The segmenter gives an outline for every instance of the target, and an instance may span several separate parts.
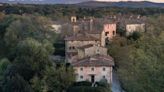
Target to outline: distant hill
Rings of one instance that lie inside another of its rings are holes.
[[[156,8],[158,7],[160,8],[164,8],[164,3],[157,3],[145,1],[127,1],[115,2],[109,1],[111,2],[103,2],[92,0],[80,0],[82,1],[78,0],[0,0],[0,3],[11,3],[11,4],[15,3],[30,4],[61,4],[65,5],[69,4],[74,5],[81,7],[123,7],[138,8],[152,7]]]
[[[89,2],[84,2],[76,4],[77,6],[84,7],[124,7],[139,8],[144,8],[148,7],[159,8],[164,8],[164,3],[157,3],[145,1],[129,1],[125,2],[127,1],[115,2],[107,2],[93,1],[87,1]]]

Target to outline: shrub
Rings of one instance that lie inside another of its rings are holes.
[[[98,87],[84,86],[77,86],[69,88],[67,92],[110,92],[110,90],[106,88],[102,87]]]
[[[141,37],[141,33],[139,32],[134,32],[127,38],[130,39],[137,40]]]
[[[77,82],[72,85],[74,86],[91,86],[92,84],[92,83],[87,81],[83,81],[81,82]]]

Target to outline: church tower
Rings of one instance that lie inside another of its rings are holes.
[[[76,23],[77,21],[77,20],[76,16],[71,16],[71,21],[72,23]]]

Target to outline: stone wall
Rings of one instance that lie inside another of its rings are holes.
[[[110,40],[114,39],[112,38],[116,36],[116,24],[104,24],[104,28],[102,33],[101,34],[101,46],[105,46],[106,44],[106,40],[112,41]]]
[[[109,40],[113,38],[115,35],[116,37],[116,24],[104,24],[104,30],[103,31],[105,32],[105,36],[109,38]]]
[[[98,54],[103,55],[107,55],[107,48],[102,47],[98,46],[95,46],[87,48],[81,50],[80,48],[78,51],[78,55],[79,59],[83,59],[81,58],[92,56]]]
[[[94,75],[95,77],[95,82],[98,81],[99,81],[105,77],[107,79],[108,83],[112,83],[112,67],[106,67],[100,66],[102,67],[74,67],[76,76],[76,80],[79,81],[91,81],[91,75]],[[91,69],[94,68],[94,70]],[[105,68],[105,70],[102,69]]]
[[[144,32],[145,30],[145,24],[144,23],[142,24],[127,24],[126,27],[126,34],[127,36],[131,34],[136,31]]]
[[[66,52],[77,52],[78,51],[77,48],[85,45],[91,44],[96,45],[100,44],[100,41],[66,41],[66,48],[65,46]]]

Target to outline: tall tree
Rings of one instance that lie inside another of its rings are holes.
[[[64,66],[61,67],[57,69],[56,69],[52,67],[47,67],[46,72],[45,70],[45,75],[43,81],[44,79],[45,88],[48,90],[46,91],[55,92],[59,92],[66,91],[75,80],[75,77],[73,69],[71,67],[67,68]]]
[[[52,45],[48,44],[48,41],[45,46],[44,44],[43,44],[31,38],[27,38],[27,39],[23,41],[18,44],[16,49],[17,51],[16,57],[14,61],[16,63],[20,63],[27,64],[35,73],[40,74],[41,74],[46,67],[47,66],[51,66],[51,64],[50,60],[49,55],[53,53],[50,52],[53,52],[53,49]],[[50,51],[51,49],[52,51]]]
[[[121,81],[123,88],[128,92],[163,92],[164,90],[163,86],[164,82],[164,73],[162,72],[164,69],[164,61],[163,63],[164,57],[164,40],[163,35],[164,37],[164,33],[163,28],[164,30],[163,24],[160,23],[161,19],[162,21],[162,16],[160,16],[155,19],[156,18],[150,18],[149,23],[147,27],[147,32],[142,34],[140,38],[135,41],[133,40],[127,40],[126,44],[124,45],[119,45],[124,41],[119,42],[119,44],[115,42],[110,46],[109,51],[114,57],[117,62],[117,72]],[[160,28],[158,27],[159,25],[160,27]]]

